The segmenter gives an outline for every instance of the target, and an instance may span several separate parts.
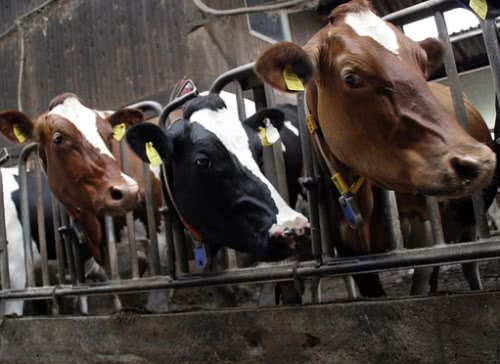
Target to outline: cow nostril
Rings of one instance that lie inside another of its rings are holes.
[[[110,192],[111,196],[113,200],[121,200],[123,197],[123,192],[120,190],[114,187],[111,187]]]
[[[469,181],[474,179],[478,177],[480,173],[480,164],[477,159],[469,156],[456,156],[449,159],[452,167],[459,177],[465,181]]]

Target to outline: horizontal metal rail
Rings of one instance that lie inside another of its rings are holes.
[[[391,252],[366,256],[334,259],[328,263],[321,265],[309,262],[302,263],[298,266],[294,265],[279,265],[267,267],[245,268],[232,271],[230,270],[218,273],[208,273],[197,276],[190,275],[173,281],[167,277],[155,277],[138,280],[124,280],[101,284],[74,286],[32,287],[25,290],[6,290],[0,291],[0,299],[50,299],[58,296],[89,295],[116,293],[128,293],[159,289],[189,288],[249,283],[276,282],[310,277],[333,276],[378,272],[385,270],[398,270],[419,267],[453,264],[483,260],[500,259],[500,239],[496,238],[475,242]]]

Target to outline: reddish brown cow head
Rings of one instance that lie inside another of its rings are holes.
[[[119,124],[132,125],[142,120],[143,116],[139,110],[125,109],[112,113],[107,117],[100,113],[83,105],[81,101],[76,95],[67,93],[54,98],[49,105],[49,111],[43,114],[33,121],[23,113],[15,111],[0,112],[0,132],[10,140],[16,142],[34,141],[39,143],[39,152],[52,192],[64,205],[70,214],[81,220],[88,238],[91,250],[98,261],[102,261],[101,253],[99,249],[101,232],[96,216],[106,213],[122,214],[135,208],[139,198],[139,187],[135,180],[124,174],[109,148],[113,132],[113,126]]]
[[[357,0],[340,6],[332,12],[329,24],[319,31],[303,48],[289,42],[277,43],[257,59],[256,70],[263,80],[282,91],[289,91],[283,77],[284,71],[295,73],[306,85],[308,109],[319,122],[329,148],[338,160],[358,173],[367,177],[381,186],[401,192],[406,192],[457,196],[468,194],[487,185],[492,177],[496,158],[489,148],[470,137],[458,123],[454,116],[444,108],[425,80],[442,61],[443,47],[437,39],[427,39],[418,43],[408,38],[395,27],[375,15],[367,1]]]

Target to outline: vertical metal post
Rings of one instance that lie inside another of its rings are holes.
[[[399,250],[404,248],[403,237],[402,235],[398,209],[397,205],[396,198],[394,191],[384,190],[382,192],[382,201],[387,224],[388,225],[389,239],[390,244],[393,249]]]
[[[444,57],[444,63],[446,72],[449,82],[454,107],[457,118],[464,129],[468,131],[468,125],[466,111],[462,95],[462,91],[451,44],[446,24],[442,12],[439,11],[435,13],[435,20],[437,25],[439,37],[442,40],[446,43],[446,49]],[[481,239],[489,237],[489,233],[485,214],[484,203],[482,203],[482,196],[476,193],[473,197],[474,214],[477,226],[478,234]]]
[[[426,199],[427,208],[429,212],[430,216],[430,220],[432,236],[433,240],[433,245],[444,245],[445,243],[444,235],[443,231],[441,218],[438,204],[436,198],[434,197],[427,196]]]
[[[114,232],[113,219],[109,214],[106,214],[104,218],[105,220],[105,226],[106,234],[108,249],[110,271],[112,280],[116,281],[120,279],[119,272],[116,247],[116,240]],[[114,304],[116,309],[119,310],[122,308],[122,305],[118,295],[114,295]]]
[[[153,275],[157,275],[161,274],[161,269],[156,224],[155,213],[154,208],[153,195],[150,171],[148,163],[143,163],[143,172],[145,185],[146,209],[147,225],[150,242],[150,260],[151,270]]]
[[[137,250],[134,217],[132,211],[126,213],[126,224],[130,255],[130,259],[132,274],[133,279],[139,278],[139,270],[138,265]],[[124,141],[120,141],[120,152],[121,168],[126,175],[129,171],[126,145]]]
[[[64,239],[64,251],[66,255],[66,260],[68,267],[69,278],[72,283],[76,282],[76,268],[75,268],[73,252],[70,239]],[[69,219],[67,214],[63,207],[60,210],[60,216],[61,226],[69,227]]]
[[[34,162],[35,162],[35,166],[36,198],[37,204],[36,208],[38,229],[39,246],[41,259],[41,264],[42,282],[43,286],[49,286],[50,284],[48,264],[48,257],[47,248],[45,220],[44,203],[44,198],[42,188],[42,177],[39,158],[37,157]]]
[[[481,27],[483,34],[484,41],[487,54],[493,76],[493,80],[495,88],[496,95],[498,103],[500,104],[500,46],[497,34],[497,28],[494,19],[487,19],[481,22]]]
[[[300,137],[303,159],[303,168],[305,178],[313,179],[310,187],[307,191],[307,195],[309,206],[313,254],[318,262],[321,262],[321,243],[322,245],[319,226],[318,197],[318,189],[316,181],[317,176],[314,170],[313,156],[308,132],[305,121],[306,116],[305,103],[305,93],[302,92],[297,94],[297,98],[298,112]]]
[[[6,232],[4,207],[3,184],[3,176],[0,170],[0,271],[2,290],[10,289],[9,261],[8,258],[8,245]]]
[[[51,200],[53,221],[53,225],[56,253],[57,264],[58,270],[58,283],[62,285],[65,281],[65,272],[64,259],[65,261],[63,246],[59,229],[61,225],[60,220],[60,209],[59,202],[51,192]]]

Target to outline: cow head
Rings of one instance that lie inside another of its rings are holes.
[[[228,246],[241,251],[247,251],[262,259],[278,259],[288,256],[296,248],[294,237],[303,235],[309,224],[305,217],[288,206],[260,170],[252,154],[249,140],[242,123],[227,109],[223,100],[215,94],[195,99],[185,106],[184,113],[185,119],[178,120],[165,133],[157,126],[150,124],[137,125],[127,132],[127,141],[140,158],[149,163],[152,147],[158,153],[165,165],[175,202],[183,219],[199,232],[204,240]]]
[[[458,196],[468,194],[487,185],[492,177],[496,158],[489,148],[473,139],[458,123],[453,113],[443,107],[441,100],[431,91],[426,79],[442,61],[443,45],[437,39],[428,39],[417,43],[408,38],[395,27],[376,16],[366,0],[357,0],[337,7],[331,14],[329,24],[322,29],[302,48],[291,42],[278,43],[262,54],[256,64],[256,71],[264,81],[283,91],[289,91],[284,74],[294,74],[306,85],[308,110],[319,122],[325,139],[331,151],[340,163],[386,188],[404,192]]]
[[[98,261],[103,261],[99,249],[101,232],[96,216],[106,213],[115,214],[122,214],[136,207],[139,196],[139,185],[131,178],[123,173],[119,165],[109,148],[113,134],[113,126],[121,124],[130,126],[142,120],[143,115],[139,110],[123,109],[107,116],[85,106],[76,95],[67,93],[54,98],[49,105],[49,110],[33,121],[23,113],[15,111],[7,111],[0,113],[0,132],[10,140],[17,143],[30,141],[39,142],[38,151],[52,192],[63,204],[70,214],[81,219],[91,244],[91,250]]]

